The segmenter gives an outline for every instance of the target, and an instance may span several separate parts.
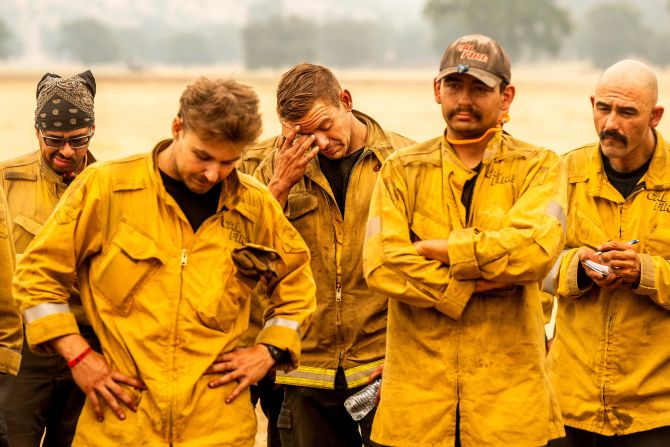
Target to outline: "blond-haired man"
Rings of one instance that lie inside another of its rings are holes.
[[[314,286],[310,271],[308,250],[265,187],[234,168],[247,146],[257,138],[261,129],[258,100],[253,90],[232,80],[217,81],[201,78],[186,88],[171,127],[173,138],[159,142],[151,153],[90,167],[77,178],[18,265],[14,290],[25,316],[27,340],[32,350],[61,353],[71,368],[74,379],[88,396],[74,438],[74,446],[162,445],[201,446],[253,446],[255,434],[255,419],[247,389],[279,361],[284,369],[297,366],[300,353],[300,331],[304,331],[314,307]],[[234,350],[249,321],[249,293],[260,280],[266,284],[270,296],[264,327],[252,348]],[[101,341],[103,356],[93,352],[80,335],[67,303],[67,291],[77,275],[85,311]]]

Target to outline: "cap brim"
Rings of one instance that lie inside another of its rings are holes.
[[[485,83],[488,87],[492,88],[497,86],[502,80],[502,79],[486,71],[473,67],[469,67],[468,71],[461,74],[470,75],[480,80]],[[436,78],[437,82],[438,81],[450,74],[459,73],[458,67],[447,67],[439,72]]]

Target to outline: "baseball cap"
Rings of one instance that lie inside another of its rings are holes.
[[[442,58],[439,72],[436,78],[437,82],[451,73],[464,73],[474,76],[490,87],[495,87],[500,81],[511,82],[511,67],[509,59],[504,49],[494,40],[484,35],[475,34],[461,37],[452,43],[445,51]]]

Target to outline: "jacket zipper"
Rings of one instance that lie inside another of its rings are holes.
[[[174,382],[175,377],[177,376],[176,366],[177,348],[177,330],[179,315],[178,310],[175,314],[174,331],[171,344],[172,352],[171,358],[172,364],[170,370],[174,377],[171,378],[170,382]],[[181,301],[181,297],[184,286],[184,271],[188,263],[188,250],[185,248],[181,248],[181,255],[179,258],[180,273],[179,292],[179,301]],[[169,425],[169,436],[170,446],[174,441],[174,416],[173,412],[174,408],[174,391],[171,385],[170,394]],[[179,309],[179,302],[177,305],[177,309]]]
[[[482,168],[478,174],[475,181],[475,185],[469,209],[465,209],[468,216],[466,223],[466,228],[469,228],[472,224],[474,217],[476,206],[478,202],[478,196],[481,189],[481,185],[483,181],[481,177],[485,176],[484,168],[489,168],[486,166],[482,166]]]
[[[341,348],[343,339],[342,330],[342,288],[341,265],[341,258],[338,264],[337,252],[335,257],[336,269],[335,299],[336,311],[336,324],[339,344],[338,349],[338,365],[341,364],[343,353]],[[364,158],[368,156],[373,151],[367,150],[360,155],[352,167],[350,174],[347,180],[345,199],[345,210],[340,210],[336,203],[335,205],[341,215],[343,229],[344,227],[344,223],[347,198],[349,194],[349,184],[351,180],[351,175]],[[327,193],[326,195],[330,208],[330,198]],[[335,237],[337,237],[334,222],[333,227]],[[335,245],[337,248],[337,243]]]
[[[603,409],[606,414],[607,411],[607,405],[606,394],[608,371],[608,358],[609,354],[610,340],[611,328],[614,315],[609,315],[608,317],[606,335],[605,357],[604,362],[604,375],[602,384],[601,395],[603,405]]]
[[[337,332],[337,340],[339,345],[341,338],[340,327],[342,323],[341,320],[341,313],[340,304],[342,300],[342,288],[339,264],[337,260],[338,253],[337,252],[337,231],[333,219],[330,219],[335,241],[335,266],[336,272],[335,295],[335,301],[336,321],[335,321]],[[325,197],[330,210],[332,202],[329,195],[325,192]],[[338,358],[341,359],[342,355],[341,351],[338,347]]]
[[[171,344],[172,354],[171,356],[172,362],[171,374],[176,375],[176,346],[178,319],[178,311],[175,316],[174,331]],[[186,248],[182,248],[180,258],[180,283],[179,300],[181,300],[184,279],[183,274],[188,262],[188,252]],[[174,393],[172,389],[170,391],[169,420],[169,438],[170,446],[174,441],[174,417],[173,413],[174,401]],[[174,377],[169,380],[172,382]]]
[[[335,295],[336,307],[336,324],[338,332],[339,337],[341,338],[341,334],[339,334],[342,323],[341,311],[342,293],[342,287],[341,282],[338,275],[336,283],[336,291]],[[342,359],[342,354],[341,350],[337,350],[339,351],[338,356],[338,361]]]
[[[180,277],[179,294],[174,324],[174,331],[171,342],[171,360],[172,362],[171,369],[174,376],[169,379],[169,383],[176,382],[177,375],[176,368],[176,358],[179,309],[183,292],[184,276],[184,271],[188,264],[188,248],[182,248],[180,255]],[[173,418],[174,400],[174,391],[170,385],[170,399],[168,415],[168,437],[169,445],[172,446],[174,442],[174,423]],[[203,221],[198,229],[203,228],[208,221],[221,217],[228,210],[224,207],[222,211],[216,212]],[[187,219],[182,219],[177,215],[178,220],[182,221],[180,226],[181,234],[181,240],[184,241],[183,228],[184,222],[192,229]],[[194,231],[193,238],[191,242],[191,247],[194,247],[197,237],[198,231]],[[176,207],[183,212],[176,203]]]

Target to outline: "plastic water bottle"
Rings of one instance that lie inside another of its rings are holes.
[[[354,394],[345,400],[344,405],[346,409],[353,419],[353,420],[358,421],[365,417],[376,405],[376,397],[379,391],[381,384],[381,378],[378,378],[373,382],[355,394]]]

